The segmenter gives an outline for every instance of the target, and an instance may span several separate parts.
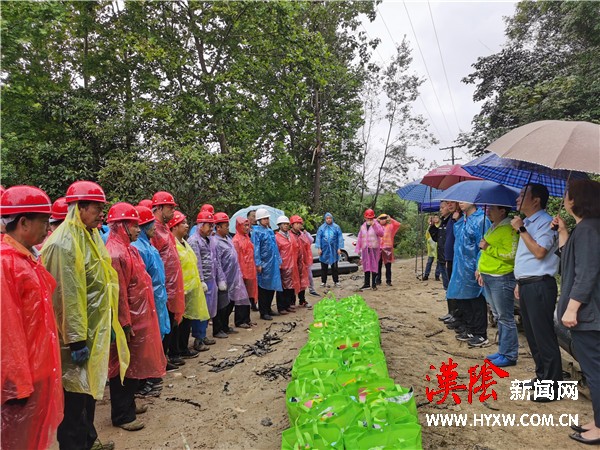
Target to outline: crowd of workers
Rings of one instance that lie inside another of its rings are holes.
[[[552,218],[546,211],[549,194],[546,186],[531,183],[523,188],[517,200],[517,210],[526,217],[508,216],[511,208],[502,206],[486,206],[487,212],[470,203],[441,201],[439,216],[431,216],[428,232],[431,248],[435,245],[437,255],[430,254],[424,278],[429,276],[433,259],[437,258],[436,278],[441,277],[446,293],[448,313],[440,318],[456,335],[457,340],[467,342],[470,347],[488,347],[488,304],[498,327],[498,351],[486,357],[499,368],[517,364],[519,345],[514,310],[517,299],[527,342],[535,363],[535,376],[526,384],[532,388],[537,381],[550,382],[551,396],[531,396],[532,401],[545,402],[559,400],[559,382],[563,380],[562,362],[554,321],[555,311],[558,320],[569,329],[576,355],[591,392],[594,415],[594,420],[581,426],[574,426],[575,433],[569,437],[584,443],[600,444],[600,313],[600,183],[589,180],[577,180],[569,183],[564,203],[566,211],[573,217],[576,225],[570,237],[564,220],[559,216]],[[556,277],[560,267],[561,293],[557,304],[558,291]]]

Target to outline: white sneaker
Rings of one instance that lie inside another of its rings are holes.
[[[321,282],[320,287],[327,287],[326,283],[322,283]]]
[[[334,287],[338,287],[339,288],[341,287],[341,283],[337,282],[335,284],[334,282]]]

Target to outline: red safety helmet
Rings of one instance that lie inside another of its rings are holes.
[[[196,223],[215,223],[214,215],[208,211],[200,211],[197,217]]]
[[[183,213],[179,211],[175,211],[174,214],[173,218],[168,222],[168,228],[171,229],[183,222],[186,218],[186,217]]]
[[[66,203],[70,203],[82,201],[89,201],[101,203],[107,203],[104,191],[97,183],[89,181],[76,181],[69,186],[66,193]]]
[[[203,204],[200,210],[202,212],[209,212],[214,215],[215,213],[215,211],[213,205],[209,204]]]
[[[138,206],[143,206],[151,210],[152,208],[152,200],[148,199],[142,199],[138,204]]]
[[[109,210],[106,222],[109,223],[119,221],[129,220],[134,222],[139,223],[140,219],[139,213],[134,206],[128,203],[124,202],[120,202],[113,205]]]
[[[367,209],[364,213],[364,218],[367,219],[374,219],[375,217],[375,212],[371,209]]]
[[[53,203],[52,208],[52,212],[50,220],[54,221],[58,221],[63,220],[66,218],[68,211],[68,205],[66,201],[65,197],[60,197]]]
[[[304,223],[302,218],[298,215],[294,215],[290,217],[290,224],[292,225],[296,223],[304,224],[302,223]]]
[[[145,206],[139,205],[135,207],[139,215],[139,226],[144,225],[151,222],[155,220],[155,218],[150,208],[149,208]],[[150,202],[150,199],[146,201]]]
[[[167,205],[177,206],[174,199],[173,195],[168,192],[164,191],[159,191],[154,194],[152,198],[152,206]]]
[[[46,193],[37,187],[24,185],[17,185],[4,190],[0,199],[0,215],[5,216],[17,214],[30,213],[51,214],[52,202]]]
[[[214,214],[214,223],[218,224],[219,223],[229,222],[230,220],[229,216],[226,213],[222,212],[218,212]]]

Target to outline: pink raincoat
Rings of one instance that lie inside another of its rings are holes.
[[[276,241],[282,261],[280,267],[281,280],[283,289],[293,289],[296,294],[301,291],[300,270],[303,259],[299,241],[290,230],[286,235],[280,231],[275,234]]]
[[[291,235],[297,239],[301,255],[302,255],[301,262],[299,266],[300,278],[300,291],[307,289],[310,284],[309,279],[309,271],[311,270],[312,260],[313,260],[311,246],[314,241],[310,235],[305,231],[301,231],[298,235],[291,231]]]
[[[56,286],[54,278],[28,250],[8,235],[2,235],[1,252],[1,325],[1,443],[3,449],[46,449],[54,438],[56,430],[63,418],[63,392],[61,380],[62,375],[58,333],[52,303],[52,294]],[[27,403],[12,405],[6,401],[27,398]]]
[[[387,223],[383,226],[384,230],[384,234],[380,241],[381,247],[381,254],[384,264],[390,263],[394,261],[394,238],[401,225],[402,224],[394,219],[389,218]]]
[[[236,217],[236,233],[232,240],[234,246],[238,256],[239,265],[241,270],[244,281],[249,298],[256,300],[258,299],[258,291],[256,267],[254,261],[254,247],[249,235],[244,233],[244,224],[248,222],[248,219],[241,217]]]
[[[364,272],[378,272],[378,265],[381,253],[380,244],[380,238],[382,238],[384,234],[384,229],[377,221],[373,221],[372,225],[368,228],[366,222],[363,223],[360,229],[356,245],[356,250],[361,256],[362,264]]]
[[[165,271],[167,298],[167,307],[170,312],[174,314],[176,322],[180,323],[185,310],[185,300],[184,285],[182,269],[176,245],[175,238],[164,223],[156,219],[155,224],[155,234],[151,241],[152,245],[158,250],[164,265]]]
[[[118,274],[119,286],[119,322],[123,328],[128,327],[132,329],[131,339],[127,344],[130,351],[130,363],[125,376],[134,379],[159,378],[165,375],[166,359],[164,353],[153,296],[152,280],[146,271],[144,263],[137,249],[131,245],[123,222],[116,222],[110,225],[110,232],[107,242],[106,247],[112,259],[112,265]],[[109,367],[109,379],[119,375],[119,361],[115,344],[111,344]]]

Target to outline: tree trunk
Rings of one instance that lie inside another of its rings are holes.
[[[313,157],[315,166],[315,171],[313,191],[313,208],[316,212],[320,206],[321,170],[321,152],[322,150],[321,133],[320,108],[319,95],[318,89],[315,93],[315,107],[316,129],[316,144]]]

